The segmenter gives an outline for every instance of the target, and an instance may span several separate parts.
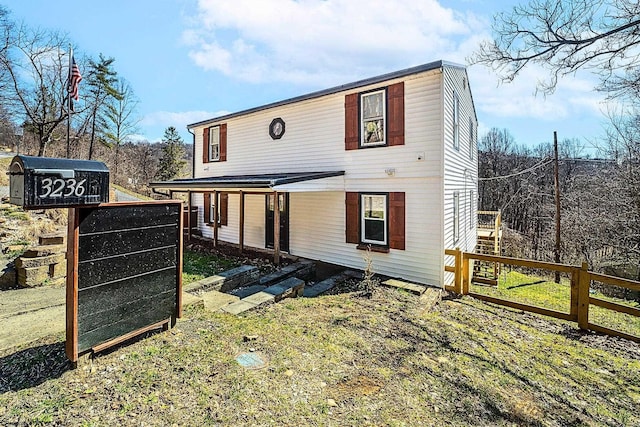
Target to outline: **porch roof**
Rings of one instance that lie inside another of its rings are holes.
[[[345,171],[326,171],[322,172],[287,172],[271,174],[231,175],[214,177],[179,179],[161,182],[150,182],[149,187],[156,189],[163,189],[178,192],[195,191],[193,192],[218,190],[235,191],[248,191],[269,192],[273,191],[294,192],[323,191],[344,191],[344,177]]]

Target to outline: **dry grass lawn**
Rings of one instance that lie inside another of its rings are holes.
[[[0,355],[0,425],[133,425],[162,426],[181,425],[282,426],[438,426],[442,425],[623,426],[640,425],[640,345],[620,339],[578,332],[571,324],[494,306],[468,298],[443,300],[438,303],[396,290],[376,287],[370,299],[351,291],[309,299],[289,299],[240,317],[191,309],[172,331],[154,334],[96,357],[90,366],[70,371],[64,357],[62,337],[52,337],[34,347]],[[253,350],[269,361],[264,369],[248,370],[237,364],[236,355]]]

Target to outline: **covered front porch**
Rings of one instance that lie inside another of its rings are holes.
[[[212,238],[214,246],[218,245],[220,237],[221,214],[221,210],[230,199],[228,195],[237,195],[238,213],[237,239],[239,253],[244,251],[246,240],[245,232],[247,211],[246,204],[247,196],[257,195],[272,196],[267,199],[269,206],[267,210],[272,215],[266,215],[264,227],[272,229],[272,246],[274,263],[279,264],[281,256],[281,245],[283,238],[281,227],[282,203],[287,200],[289,193],[318,192],[345,192],[344,171],[326,171],[322,172],[299,172],[272,174],[234,175],[205,178],[178,179],[170,181],[149,183],[153,191],[162,190],[168,191],[167,195],[172,199],[176,193],[186,194],[186,210],[190,213],[194,205],[194,195],[202,194],[203,217],[207,216],[210,205],[216,209],[211,209],[205,224],[212,224]],[[191,240],[194,226],[192,216],[188,214],[186,218],[187,240]],[[265,248],[269,246],[265,240]]]

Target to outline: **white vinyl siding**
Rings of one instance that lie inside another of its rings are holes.
[[[458,68],[446,67],[444,71],[444,96],[443,100],[444,120],[443,127],[450,130],[444,134],[443,183],[443,189],[444,205],[450,207],[445,212],[443,225],[444,235],[444,247],[451,249],[458,247],[464,251],[474,252],[477,240],[476,219],[469,217],[475,210],[470,191],[477,195],[477,147],[475,143],[477,123],[469,82],[465,85],[466,71]],[[455,148],[454,137],[454,110],[457,102],[459,110],[458,115],[463,124],[469,122],[469,126],[459,126],[459,149]],[[454,195],[457,191],[460,207],[458,230],[459,237],[457,241],[454,240],[454,223],[455,219],[453,213]],[[444,283],[449,284],[453,279],[452,274],[448,273],[444,275]],[[445,257],[447,264],[452,265],[452,257]],[[475,133],[471,135],[472,128]],[[472,207],[467,207],[468,202]]]
[[[458,93],[454,90],[453,99],[453,107],[452,112],[453,116],[452,120],[453,124],[453,145],[456,150],[459,150],[460,140],[460,114],[459,109],[460,111],[459,104],[460,104],[459,99]]]
[[[450,214],[454,187],[464,195],[465,168],[467,177],[467,191],[473,184],[477,166],[473,166],[466,151],[462,151],[467,162],[463,165],[446,160],[453,150],[451,111],[453,93],[451,83],[444,84],[449,67],[444,67],[442,71],[438,69],[378,84],[225,119],[227,126],[227,162],[201,163],[203,127],[194,127],[196,152],[195,177],[314,171],[345,171],[344,180],[345,191],[371,194],[405,192],[405,250],[392,249],[387,253],[372,253],[374,272],[421,283],[442,286],[444,277],[444,247],[451,247],[452,218]],[[363,269],[365,252],[345,242],[345,193],[341,191],[290,192],[290,220],[289,247],[292,255]],[[374,91],[401,81],[405,83],[405,145],[344,151],[345,120],[344,103],[346,94]],[[265,237],[265,195],[245,195],[245,246],[263,248]],[[228,225],[218,228],[219,240],[238,243],[239,209],[239,195],[231,193],[228,205]],[[268,132],[269,125],[276,116],[286,122],[286,138],[272,140]],[[468,91],[460,90],[460,117],[475,116]],[[213,229],[199,224],[204,236],[211,237]],[[461,241],[468,239],[471,229],[465,234],[460,227]],[[202,206],[202,196],[196,195],[193,202]],[[467,131],[462,126],[460,142],[464,142]],[[454,68],[454,75],[464,75],[464,71]],[[198,216],[202,222],[202,209]]]
[[[460,231],[460,196],[458,191],[454,191],[453,198],[453,204],[452,211],[453,219],[453,227],[452,231],[453,235],[453,242],[458,243]]]

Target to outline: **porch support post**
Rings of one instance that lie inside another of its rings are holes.
[[[186,220],[188,232],[187,233],[187,241],[191,241],[192,237],[192,225],[191,221],[192,221],[191,215],[192,203],[192,192],[188,190],[187,195],[187,222]]]
[[[219,204],[218,195],[218,191],[214,189],[213,194],[213,207],[214,205],[213,214],[213,233],[214,247],[218,247],[218,208]],[[207,206],[206,209],[210,209],[210,206]]]
[[[274,193],[274,263],[278,266],[280,263],[280,213],[279,198],[279,194],[276,190]]]
[[[239,196],[239,201],[240,205],[239,212],[240,217],[239,218],[239,251],[242,255],[244,244],[244,218],[245,200],[245,196],[244,192],[240,189]]]

